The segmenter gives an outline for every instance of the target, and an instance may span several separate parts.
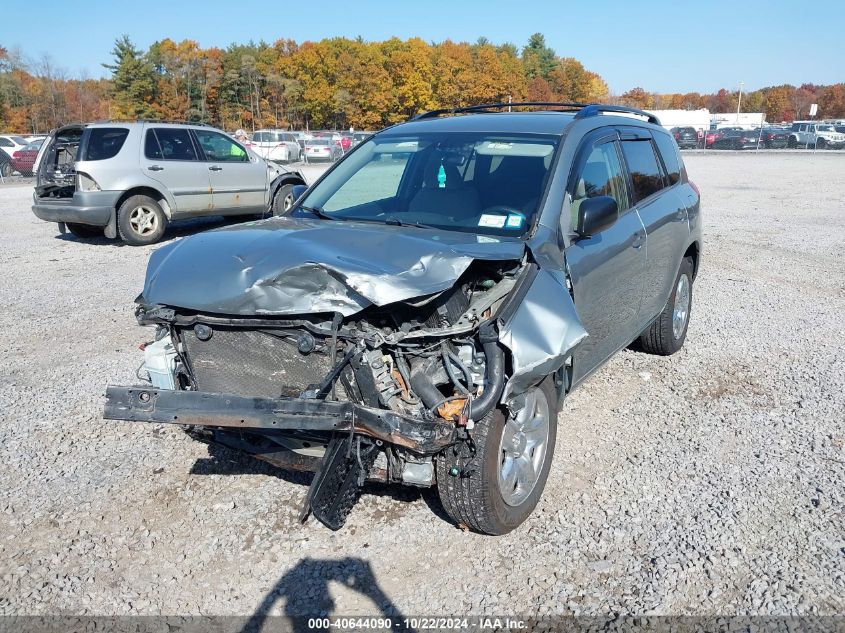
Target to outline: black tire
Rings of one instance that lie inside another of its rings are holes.
[[[552,381],[548,378],[535,390],[544,397],[548,407],[548,434],[545,451],[537,480],[527,497],[517,505],[510,505],[505,502],[499,482],[499,469],[505,455],[500,448],[506,420],[502,410],[495,409],[476,424],[471,434],[475,449],[474,456],[467,442],[461,442],[447,449],[437,456],[437,486],[440,499],[446,513],[461,527],[485,534],[500,535],[510,532],[524,522],[536,506],[543,491],[552,462],[556,437],[557,421],[556,393]]]
[[[272,206],[272,212],[274,216],[282,216],[287,214],[294,202],[292,194],[293,184],[284,184],[278,188],[274,196]]]
[[[5,161],[0,164],[0,173],[4,178],[10,176],[13,172],[12,166],[10,161]]]
[[[148,245],[158,242],[163,237],[167,224],[167,218],[157,201],[147,195],[134,195],[126,199],[119,208],[117,214],[117,222],[118,234],[123,241],[131,245]],[[142,223],[143,218],[149,218],[146,224]]]
[[[816,144],[816,149],[825,149],[827,145],[826,140],[822,138],[821,139],[817,139]]]
[[[653,354],[666,356],[671,355],[680,350],[684,343],[687,333],[689,321],[693,304],[693,261],[689,258],[684,258],[682,262],[671,293],[666,305],[658,317],[640,336],[639,341],[643,351]],[[681,282],[681,278],[685,276],[688,290],[688,303],[681,332],[676,336],[673,326],[673,318],[677,295]]]
[[[787,147],[791,149],[795,149],[797,146],[797,139],[791,136],[790,136],[787,142]]]
[[[103,237],[104,233],[104,227],[83,224],[75,223],[66,223],[66,226],[70,233],[79,238],[86,238]]]

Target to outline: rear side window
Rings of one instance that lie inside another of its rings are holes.
[[[93,161],[109,159],[117,155],[124,144],[129,132],[127,128],[87,128],[84,133],[87,138],[82,140],[83,154],[77,159],[84,161]]]
[[[154,160],[182,160],[193,161],[197,160],[197,155],[188,130],[176,128],[152,128],[147,131],[145,141],[145,157]]]
[[[667,173],[670,185],[676,184],[680,181],[681,173],[681,161],[676,144],[672,138],[668,135],[660,133],[655,133],[654,138]]]
[[[632,179],[634,202],[638,202],[659,191],[663,188],[663,179],[653,148],[652,143],[648,140],[634,140],[621,142],[622,151]]]

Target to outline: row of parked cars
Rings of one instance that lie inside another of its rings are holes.
[[[838,122],[795,121],[791,126],[767,126],[749,129],[738,127],[726,127],[705,131],[698,131],[692,127],[674,127],[669,130],[681,149],[727,149],[736,150],[765,148],[770,149],[795,148],[826,149],[845,149],[845,121]]]
[[[7,177],[16,172],[28,176],[34,173],[37,155],[41,145],[47,135],[35,135],[25,136],[9,134],[10,135],[0,135],[0,175]]]
[[[285,163],[305,161],[326,161],[335,162],[354,146],[373,134],[373,132],[291,131],[275,129],[256,130],[250,135],[234,133],[231,137],[262,158],[277,163]],[[29,136],[6,134],[0,136],[0,175],[7,177],[15,173],[28,177],[36,174],[39,151],[47,135],[42,134]]]
[[[372,132],[303,131],[289,131],[278,129],[262,129],[254,132],[243,142],[255,152],[266,159],[278,162],[321,161],[335,162],[346,152],[372,134]]]

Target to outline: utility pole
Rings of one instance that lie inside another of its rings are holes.
[[[742,90],[744,83],[743,81],[740,81],[739,86],[738,103],[737,107],[737,111],[736,122],[739,123],[739,119],[741,103],[742,94]]]

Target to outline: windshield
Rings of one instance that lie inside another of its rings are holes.
[[[481,234],[521,237],[527,233],[533,224],[548,178],[558,138],[553,136],[450,132],[413,135],[379,135],[360,145],[318,184],[300,204],[307,210],[312,208],[334,219],[359,220],[397,224],[408,224]]]

